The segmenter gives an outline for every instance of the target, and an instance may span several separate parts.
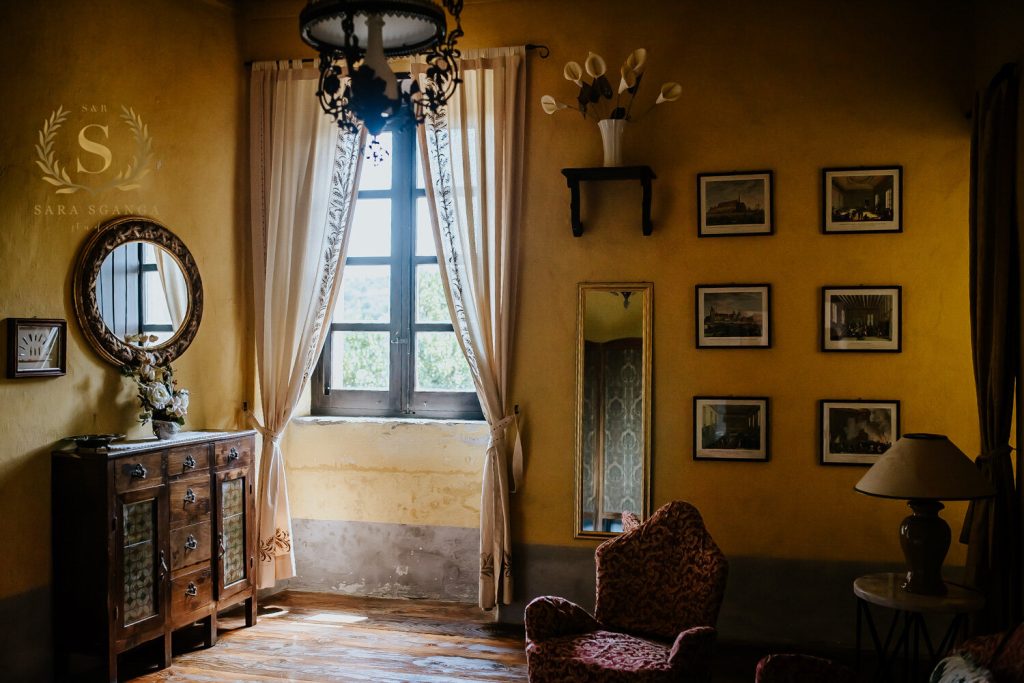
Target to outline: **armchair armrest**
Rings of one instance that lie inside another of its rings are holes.
[[[757,664],[755,675],[755,683],[853,683],[855,676],[849,668],[827,659],[801,654],[776,654],[764,657]]]
[[[701,681],[710,680],[712,648],[717,637],[717,629],[710,626],[698,626],[683,631],[676,638],[669,655],[669,664],[674,670],[687,673],[688,680]]]
[[[561,636],[588,632],[600,628],[598,623],[590,614],[574,603],[566,599],[550,596],[542,596],[531,601],[526,607],[524,617],[527,642],[537,642]]]

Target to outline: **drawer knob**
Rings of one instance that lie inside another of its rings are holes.
[[[196,462],[193,456],[190,454],[186,456],[183,464],[185,469],[194,469],[196,466]]]
[[[228,460],[231,461],[237,460],[239,457],[239,453],[237,448],[231,447],[228,453]]]
[[[185,542],[185,548],[188,550],[196,550],[198,546],[198,543],[194,536],[190,534],[187,538]]]
[[[195,583],[190,582],[187,587],[185,591],[186,596],[193,597],[197,596],[198,592],[198,589]]]
[[[145,467],[140,463],[136,463],[130,472],[132,478],[141,479],[145,479],[148,473]]]
[[[196,503],[196,496],[194,492],[191,488],[188,488],[185,494],[184,499],[184,503]]]

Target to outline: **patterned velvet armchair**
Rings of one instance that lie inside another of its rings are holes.
[[[623,513],[625,533],[600,545],[596,550],[597,586],[596,610],[593,616],[570,601],[555,597],[538,597],[527,606],[525,614],[527,663],[531,683],[578,681],[620,682],[705,681],[709,679],[711,651],[717,633],[715,626],[726,586],[727,562],[707,530],[696,507],[678,500],[662,507],[648,520],[640,525],[634,516]]]

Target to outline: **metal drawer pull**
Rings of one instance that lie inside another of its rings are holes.
[[[135,464],[130,473],[132,478],[143,479],[147,478],[147,469],[140,463]]]
[[[193,456],[190,454],[186,456],[183,464],[185,469],[194,469],[196,466],[196,462]]]
[[[168,571],[168,567],[166,563],[165,554],[163,550],[160,550],[159,555],[159,578],[162,580],[166,575]]]
[[[237,460],[239,457],[239,453],[236,447],[230,447],[228,455],[228,460],[231,461]]]
[[[198,546],[198,543],[194,536],[190,534],[187,538],[185,542],[185,548],[188,550],[196,550]]]
[[[190,597],[195,597],[198,593],[198,589],[194,582],[190,582],[185,590],[185,594]]]
[[[218,542],[219,552],[218,557],[223,558],[226,552],[226,547],[223,533],[218,533]]]
[[[196,496],[194,492],[191,488],[188,488],[183,499],[185,503],[196,503]]]

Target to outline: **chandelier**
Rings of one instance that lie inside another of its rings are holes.
[[[436,112],[451,98],[460,81],[457,42],[463,35],[460,18],[463,0],[330,0],[310,0],[300,14],[301,39],[319,51],[319,83],[317,95],[325,112],[334,118],[340,128],[354,133],[363,125],[375,140],[384,130],[423,123],[427,114]],[[427,65],[424,79],[399,79],[388,64],[388,58],[423,54]],[[452,15],[454,27],[448,31],[448,14]]]

